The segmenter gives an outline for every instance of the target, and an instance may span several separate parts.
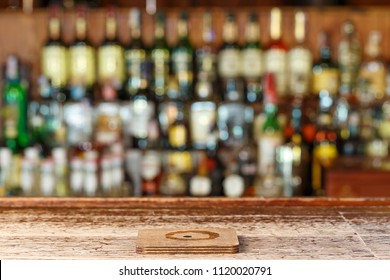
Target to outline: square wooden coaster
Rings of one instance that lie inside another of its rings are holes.
[[[237,235],[235,230],[231,228],[225,228],[177,229],[169,228],[167,229],[143,229],[138,231],[138,236],[136,246],[136,252],[142,254],[231,254],[238,253],[239,243]]]

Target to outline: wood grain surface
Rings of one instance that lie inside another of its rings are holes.
[[[258,198],[238,199],[212,198],[202,199],[180,198],[125,198],[121,199],[95,198],[86,199],[76,198],[1,198],[0,203],[0,259],[151,259],[155,258],[172,259],[390,259],[390,199],[335,199],[319,198],[297,199],[262,199]],[[139,229],[161,229],[171,227],[179,229],[218,228],[226,227],[236,229],[240,245],[238,254],[194,254],[141,255],[136,253],[136,240]]]

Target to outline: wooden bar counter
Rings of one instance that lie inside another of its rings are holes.
[[[390,199],[351,199],[317,198],[275,199],[249,198],[231,199],[225,198],[33,198],[0,198],[0,259],[189,259],[353,259],[390,259]],[[138,229],[175,228],[179,229],[207,227],[220,228],[228,227],[236,229],[240,245],[238,254],[208,254],[144,255],[136,253],[136,242]]]

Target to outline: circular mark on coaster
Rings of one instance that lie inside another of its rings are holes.
[[[166,238],[170,239],[179,240],[192,241],[207,240],[211,240],[219,237],[219,234],[214,232],[209,231],[195,230],[187,230],[185,231],[180,231],[170,232],[166,234]]]

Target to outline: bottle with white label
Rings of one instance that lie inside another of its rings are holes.
[[[211,179],[208,175],[208,161],[206,153],[203,151],[198,153],[198,170],[196,175],[191,178],[189,186],[189,192],[191,196],[196,196],[201,197],[208,196],[211,194],[212,190],[212,183]]]
[[[70,164],[69,185],[72,197],[73,196],[82,196],[83,194],[84,173],[84,162],[81,157],[76,156],[71,158],[70,163]]]
[[[4,196],[6,195],[9,188],[12,163],[12,150],[6,147],[1,147],[0,150],[0,197]]]
[[[259,102],[262,98],[262,89],[261,78],[264,70],[263,61],[263,54],[260,43],[260,35],[258,18],[255,13],[250,13],[248,17],[247,22],[245,26],[245,44],[242,49],[241,54],[241,67],[242,75],[245,81],[245,101],[250,103]]]
[[[99,84],[102,85],[108,84],[116,90],[120,90],[122,89],[125,76],[124,65],[125,67],[124,58],[124,49],[122,45],[119,41],[117,35],[117,24],[116,13],[115,9],[112,7],[107,10],[106,14],[105,29],[105,38],[104,40],[98,49],[98,64],[97,71]]]
[[[98,193],[99,189],[98,168],[98,164],[96,159],[88,159],[85,161],[84,170],[84,175],[85,173],[84,180],[83,188],[85,196],[96,196]]]
[[[41,64],[42,74],[47,77],[48,77],[51,82],[52,86],[60,90],[64,90],[67,85],[68,81],[69,74],[68,69],[68,50],[66,46],[61,37],[61,25],[60,10],[59,6],[53,5],[49,12],[48,34],[48,38],[43,48],[42,47]]]
[[[288,55],[288,68],[289,72],[288,79],[288,90],[290,94],[296,97],[300,97],[308,95],[310,91],[310,87],[312,66],[312,56],[311,52],[308,48],[305,43],[306,34],[305,25],[306,17],[305,12],[299,11],[295,13],[295,24],[294,29],[295,45],[289,50]]]
[[[218,58],[218,72],[221,82],[221,89],[224,94],[223,99],[226,100],[226,99],[234,101],[243,100],[243,82],[241,78],[241,51],[240,47],[238,43],[238,29],[235,16],[233,13],[228,13],[226,16],[222,31],[223,43],[219,51]]]
[[[287,47],[282,39],[282,12],[280,8],[272,8],[270,16],[270,33],[271,41],[265,53],[264,62],[264,68],[265,72],[272,73],[275,75],[276,84],[277,88],[277,93],[282,96],[287,94],[288,77],[287,56]]]

